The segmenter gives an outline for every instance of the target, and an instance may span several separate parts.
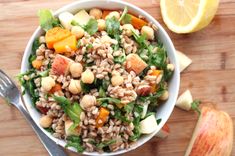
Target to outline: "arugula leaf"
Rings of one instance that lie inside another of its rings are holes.
[[[105,97],[106,95],[105,91],[102,86],[101,88],[100,86],[99,91],[99,97]]]
[[[194,100],[191,104],[191,106],[192,110],[196,111],[200,116],[201,112],[199,106],[201,102],[202,101],[196,100]]]
[[[77,152],[81,153],[85,151],[85,149],[82,145],[81,137],[79,136],[69,136],[66,138],[67,142],[67,143],[65,147],[67,148],[68,147],[74,147],[77,151]]]
[[[93,19],[90,19],[85,27],[84,26],[85,31],[86,31],[91,35],[95,34],[98,30],[98,24],[97,20]]]
[[[44,71],[39,73],[38,75],[42,77],[45,77],[49,75],[49,69],[48,69]]]
[[[123,24],[127,24],[131,23],[132,18],[130,14],[127,14],[123,17],[122,22]]]
[[[167,56],[165,48],[164,47],[162,48],[158,48],[157,52],[156,53],[152,53],[152,55],[150,57],[150,64],[162,69],[165,67],[166,67],[167,64],[166,63]]]
[[[35,53],[37,49],[38,49],[40,45],[39,38],[36,38],[33,43],[32,45],[32,49],[33,53]]]
[[[145,34],[143,35],[139,35],[136,33],[137,32],[132,30],[132,33],[134,38],[139,45],[144,48],[147,48],[148,46],[146,42],[146,35]]]
[[[108,97],[104,97],[106,98],[98,98],[97,101],[104,102],[102,101],[107,101],[111,103],[120,104],[121,102],[121,100],[114,98]]]
[[[112,116],[115,118],[122,121],[123,122],[129,123],[132,122],[128,119],[127,118],[125,115],[123,115],[120,109],[115,109],[114,113],[115,112],[116,113]]]
[[[68,99],[63,96],[53,96],[54,100],[58,103],[59,103],[62,108],[64,111],[66,115],[68,115],[71,120],[73,120],[74,123],[79,123],[80,121],[80,115],[82,111],[82,110],[79,104],[75,102],[76,103],[71,104],[71,103]]]
[[[31,69],[29,70],[24,73],[17,75],[17,78],[20,83],[24,88],[23,94],[25,94],[26,89],[27,90],[29,94],[32,101],[34,107],[36,106],[35,104],[39,99],[39,94],[37,90],[36,90],[37,88],[35,83],[34,82],[35,79],[39,77],[36,72],[35,69]],[[25,75],[29,77],[29,80],[26,81],[24,78]]]
[[[120,22],[114,17],[110,18],[109,17],[106,21],[106,30],[109,35],[113,37],[116,37],[114,36],[119,35],[120,31],[119,32],[120,26]]]
[[[115,143],[116,143],[116,140],[114,139],[108,141],[104,141],[96,145],[97,148],[99,149],[103,149],[103,148]]]
[[[129,140],[134,141],[138,139],[141,135],[140,128],[140,123],[141,115],[143,111],[143,106],[141,105],[135,105],[134,110],[133,109],[134,115],[135,117],[133,121],[134,127],[135,127],[133,131],[133,135],[129,137]]]
[[[119,22],[121,22],[124,17],[125,17],[128,11],[128,9],[126,5],[125,7],[120,18],[119,17]]]
[[[159,125],[162,120],[160,117],[158,120],[157,118],[157,124]]]
[[[123,64],[125,62],[126,58],[126,57],[125,53],[121,53],[123,54],[117,57],[114,57],[114,62],[117,63]]]
[[[32,46],[32,53],[30,55],[28,59],[28,61],[31,67],[32,64],[32,60],[33,62],[36,58],[36,51],[39,47],[40,46],[39,39],[40,38],[36,38],[33,43]]]
[[[126,112],[128,114],[132,112],[134,107],[134,103],[132,102],[127,104],[124,106],[125,113]]]
[[[59,20],[53,16],[51,11],[47,9],[40,9],[38,12],[39,19],[40,23],[40,25],[42,28],[43,29],[46,31],[47,31],[53,28],[54,27],[59,26],[61,27]]]
[[[48,128],[44,128],[46,131],[52,134],[54,133],[54,130],[50,127]]]
[[[80,84],[83,92],[86,93],[90,92],[91,88],[92,90],[91,85],[83,83],[84,82],[80,81]]]

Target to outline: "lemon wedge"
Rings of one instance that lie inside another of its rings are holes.
[[[219,4],[219,0],[162,0],[160,1],[161,13],[164,21],[168,28],[174,32],[179,33],[189,33],[197,31],[207,26],[212,20],[217,10]]]

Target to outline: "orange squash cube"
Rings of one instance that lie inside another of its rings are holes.
[[[77,46],[76,48],[77,43],[76,36],[74,35],[72,35],[60,41],[55,43],[54,46],[55,52],[58,53],[64,53],[73,51],[77,50]]]

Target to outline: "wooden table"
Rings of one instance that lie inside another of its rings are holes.
[[[218,11],[213,21],[206,29],[192,34],[184,35],[178,35],[169,31],[164,24],[160,15],[159,0],[146,0],[142,1],[132,0],[127,1],[140,7],[149,13],[154,17],[165,27],[173,41],[176,48],[184,52],[193,60],[193,64],[181,74],[181,92],[186,89],[190,89],[195,99],[200,99],[203,101],[210,101],[216,103],[219,108],[229,113],[235,122],[235,26],[235,0],[222,0]],[[42,0],[38,1],[34,0],[0,0],[0,7],[1,11],[0,16],[0,68],[5,71],[13,78],[19,73],[21,61],[24,49],[31,35],[39,23],[36,14],[38,9],[43,8],[49,8],[55,10],[73,1],[67,0],[60,1],[56,0]],[[0,155],[8,156],[17,156],[48,155],[46,151],[31,128],[16,109],[7,105],[3,100],[0,100]],[[169,125],[171,129],[171,134],[167,139],[159,141],[155,138],[136,150],[125,154],[135,156],[139,155],[152,156],[182,156],[189,142],[198,116],[192,112],[186,112],[176,108],[169,119]],[[235,155],[235,143],[234,148],[232,155]],[[71,155],[77,155],[71,152],[67,152]]]

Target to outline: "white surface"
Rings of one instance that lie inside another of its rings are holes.
[[[109,153],[104,153],[100,154],[96,152],[84,152],[83,154],[95,156],[96,155],[115,155],[124,153],[134,149],[140,146],[149,140],[161,129],[168,119],[172,112],[178,95],[179,86],[180,82],[180,75],[178,61],[176,55],[175,49],[171,40],[166,32],[158,22],[151,16],[147,13],[141,9],[129,3],[123,1],[111,0],[88,0],[84,1],[77,1],[63,7],[55,12],[55,16],[65,11],[68,11],[72,13],[76,13],[82,9],[87,9],[95,7],[106,9],[119,9],[123,10],[126,5],[131,13],[144,16],[149,21],[156,25],[159,29],[157,35],[163,43],[168,53],[169,58],[171,62],[175,65],[175,70],[172,78],[169,83],[169,92],[170,96],[168,100],[157,109],[157,113],[156,117],[157,119],[162,118],[161,122],[158,126],[157,130],[151,134],[142,136],[136,143],[126,150],[120,150],[115,152]],[[65,141],[55,138],[49,133],[39,126],[39,119],[41,115],[32,105],[29,95],[25,94],[23,97],[27,108],[29,112],[33,119],[44,132],[53,140],[58,144],[65,147]],[[28,68],[28,58],[31,52],[32,44],[35,38],[44,32],[39,26],[31,37],[26,47],[21,66],[21,72],[25,72]],[[72,148],[68,148],[74,151],[76,150]]]

